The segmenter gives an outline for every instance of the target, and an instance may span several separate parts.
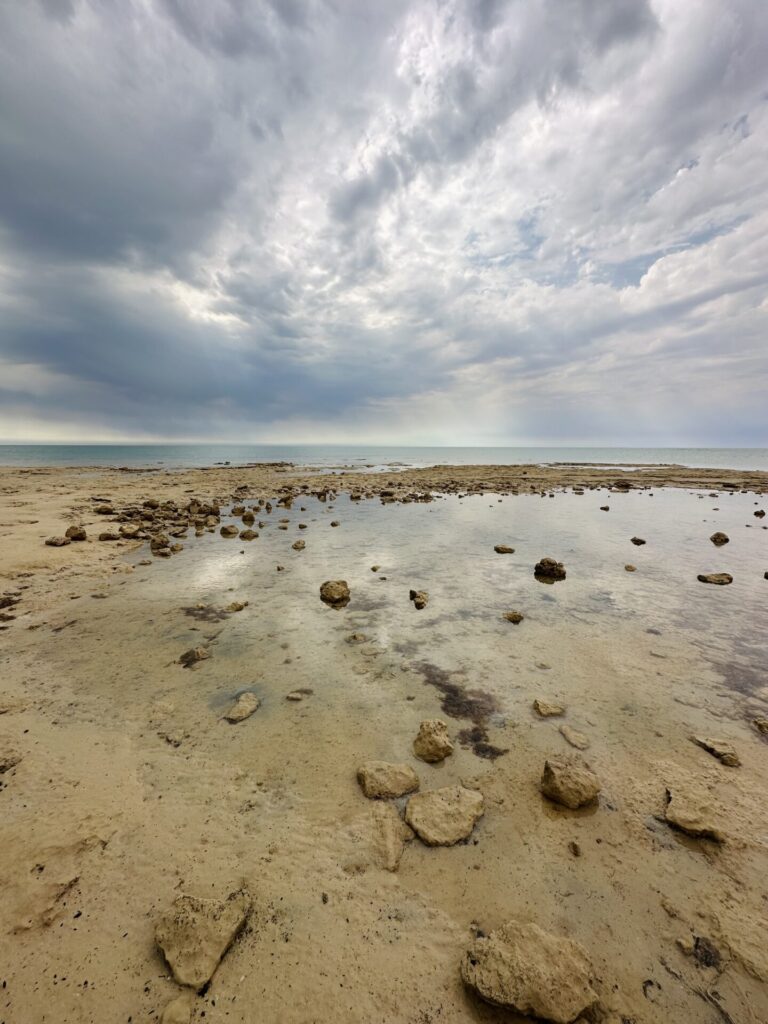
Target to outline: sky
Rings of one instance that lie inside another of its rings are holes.
[[[768,3],[764,0],[5,0],[0,3],[0,437],[6,441],[213,440],[289,443],[768,445]]]

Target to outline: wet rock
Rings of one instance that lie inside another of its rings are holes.
[[[542,717],[554,717],[563,715],[566,709],[560,704],[549,702],[538,698],[533,701],[533,709]]]
[[[253,512],[248,511],[241,515],[241,520],[245,526],[250,526],[254,525],[255,521],[255,516]]]
[[[563,564],[550,557],[544,557],[534,566],[534,574],[536,578],[549,581],[557,581],[566,579],[566,571]]]
[[[169,550],[173,554],[180,553],[183,549],[183,544],[177,543],[171,546]]]
[[[503,544],[499,544],[494,546],[494,552],[501,554],[511,554],[515,552],[514,548]]]
[[[737,767],[741,765],[740,759],[735,750],[730,744],[722,740],[693,735],[691,741],[708,752],[723,764],[730,767]]]
[[[695,838],[707,838],[719,843],[724,842],[724,836],[716,824],[714,811],[707,799],[703,794],[680,787],[666,790],[666,800],[665,819],[673,827]]]
[[[111,515],[115,514],[115,508],[110,504],[102,504],[94,507],[94,512],[99,515]]]
[[[179,659],[179,664],[185,667],[190,667],[200,661],[208,659],[211,655],[205,647],[199,646],[183,653]]]
[[[516,625],[520,623],[524,620],[524,615],[520,612],[516,610],[511,610],[503,613],[503,618],[507,621]]]
[[[249,691],[239,695],[235,702],[224,717],[227,722],[234,724],[241,722],[250,717],[260,707],[260,699],[253,693]]]
[[[168,548],[170,543],[169,537],[163,533],[154,534],[150,539],[150,548],[153,552],[157,549]]]
[[[405,820],[425,844],[432,846],[450,846],[469,836],[472,832],[476,823],[483,814],[484,802],[482,794],[459,785],[455,785],[424,793],[418,793],[409,799],[405,813]]]
[[[305,549],[306,543],[302,540],[297,540],[292,544],[292,548],[297,551],[301,551]]]
[[[449,738],[447,724],[441,719],[429,719],[421,722],[418,734],[413,744],[414,754],[420,759],[429,763],[435,763],[443,760],[453,752],[453,744]]]
[[[641,546],[646,544],[646,542],[643,538],[636,537],[631,538],[631,543],[637,546]]]
[[[400,817],[396,809],[392,804],[384,803],[376,803],[371,808],[372,820],[373,842],[380,866],[391,872],[396,871],[399,866],[405,844],[413,840],[414,834],[412,830]]]
[[[304,700],[308,696],[312,695],[314,691],[310,688],[299,688],[288,693],[285,699],[292,702],[299,702]]]
[[[118,541],[122,538],[119,532],[115,530],[110,530],[108,531],[103,531],[99,533],[98,538],[99,541]]]
[[[230,894],[225,901],[202,899],[188,895],[179,895],[171,908],[160,920],[155,929],[155,940],[169,965],[177,982],[199,991],[209,982],[223,957],[245,923],[252,904],[250,896],[244,889]]]
[[[419,788],[419,779],[414,770],[408,764],[399,764],[380,761],[372,761],[364,764],[358,769],[357,778],[365,796],[370,799],[387,799],[396,798],[415,791]]]
[[[228,524],[220,527],[220,536],[227,538],[233,538],[239,536],[239,528],[233,524]]]
[[[258,532],[252,529],[248,528],[241,531],[239,535],[241,540],[247,541],[251,541],[258,538],[259,536]]]
[[[153,549],[153,555],[157,557],[167,558],[171,557],[172,551],[169,546]]]
[[[711,534],[710,541],[716,546],[722,546],[729,543],[729,537],[724,533],[719,531]]]
[[[420,610],[426,607],[429,597],[428,592],[422,590],[418,591],[411,589],[409,593],[409,599],[413,602],[416,609]]]
[[[561,734],[571,746],[582,751],[589,748],[590,742],[587,736],[567,725],[562,725],[558,728]]]
[[[65,537],[72,541],[78,542],[87,541],[87,533],[85,529],[82,525],[73,525],[66,530]]]
[[[461,973],[464,983],[489,1003],[513,1010],[517,1013],[557,1024],[569,1024],[597,1003],[597,996],[591,986],[593,972],[587,955],[582,946],[569,939],[547,933],[534,924],[510,921],[499,929],[477,939],[461,961]]]
[[[637,567],[631,564],[626,564],[624,568],[625,568],[625,571],[630,572],[635,572]]]
[[[723,572],[719,573],[701,574],[697,575],[697,580],[704,583],[722,586],[731,584],[733,581],[733,577],[728,573]]]
[[[192,1008],[192,995],[187,993],[179,996],[166,1005],[161,1018],[161,1024],[190,1024]]]
[[[320,588],[320,597],[323,602],[335,608],[341,608],[346,606],[350,600],[350,590],[346,580],[336,580],[334,581],[325,581]]]
[[[567,758],[553,758],[546,760],[541,780],[541,791],[543,795],[554,802],[571,809],[576,809],[595,802],[601,790],[601,785],[596,775],[585,762]]]
[[[45,539],[45,545],[49,546],[58,547],[69,545],[71,542],[71,538],[64,536],[53,536]]]

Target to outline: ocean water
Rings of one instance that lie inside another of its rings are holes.
[[[0,466],[96,466],[173,468],[286,461],[297,465],[333,469],[382,470],[400,467],[418,467],[445,464],[525,464],[586,463],[630,466],[637,464],[675,464],[693,467],[768,470],[768,448],[714,448],[552,447],[465,447],[377,445],[298,445],[218,444],[114,444],[78,445],[26,444],[0,445]]]

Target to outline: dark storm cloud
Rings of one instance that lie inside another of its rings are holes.
[[[733,440],[764,441],[766,209],[768,150],[764,56],[768,11],[758,0],[525,0],[424,0],[369,4],[354,0],[42,0],[0,7],[0,435],[31,436],[288,436],[292,431],[414,440],[609,439],[616,414],[637,439],[712,439],[701,394],[714,387],[734,403]]]

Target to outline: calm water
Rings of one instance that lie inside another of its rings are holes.
[[[380,469],[402,466],[427,466],[441,464],[507,464],[577,462],[618,465],[645,464],[677,464],[695,467],[768,470],[768,448],[639,448],[593,447],[428,447],[353,445],[138,444],[134,445],[30,445],[0,445],[0,466],[141,466],[170,468],[285,461],[301,465],[329,468]]]

